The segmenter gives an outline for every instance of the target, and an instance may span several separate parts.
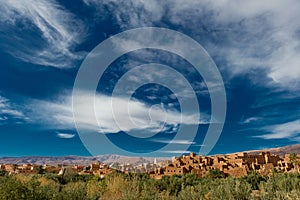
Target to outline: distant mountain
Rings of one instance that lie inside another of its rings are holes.
[[[42,165],[46,164],[51,165],[63,164],[68,165],[75,165],[73,164],[82,165],[88,165],[92,163],[97,161],[105,163],[109,165],[113,163],[130,164],[135,166],[146,163],[154,163],[154,157],[134,157],[124,156],[112,154],[108,154],[106,155],[102,155],[91,157],[93,156],[59,156],[55,157],[49,156],[37,156],[15,157],[4,157],[0,158],[0,164],[24,164],[26,163]],[[285,146],[284,147],[272,148],[260,150],[252,150],[247,152],[251,154],[256,154],[263,151],[268,151],[274,154],[282,156],[292,153],[300,154],[300,143],[295,145]],[[170,158],[157,158],[157,162],[163,161],[170,160]]]
[[[29,163],[32,164],[45,165],[43,164],[52,165],[62,164],[67,165],[88,165],[97,161],[105,163],[109,165],[113,163],[128,164],[135,165],[135,166],[146,163],[153,163],[155,158],[147,157],[133,157],[110,154],[106,154],[108,155],[102,155],[91,157],[93,156],[59,156],[55,157],[49,156],[36,156],[14,157],[4,157],[0,158],[0,164],[25,164]],[[157,161],[169,160],[169,158],[157,158]]]
[[[300,144],[295,144],[297,145],[282,146],[284,147],[271,148],[260,150],[254,150],[248,151],[246,152],[251,153],[255,154],[263,151],[269,151],[270,153],[278,155],[283,156],[286,154],[294,153],[299,154],[300,154]]]
[[[0,163],[5,164],[28,164],[26,163],[42,165],[46,164],[50,165],[65,164],[69,165],[78,164],[89,164],[89,163],[97,161],[97,159],[92,157],[76,156],[60,156],[56,157],[48,156],[27,156],[23,157],[4,157],[0,158]]]

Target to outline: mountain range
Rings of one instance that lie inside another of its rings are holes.
[[[282,146],[284,147],[271,148],[260,150],[255,150],[247,151],[248,153],[253,154],[259,153],[259,152],[263,151],[267,151],[273,154],[279,155],[281,156],[285,156],[283,155],[293,153],[300,154],[300,144],[294,144],[296,145]]]
[[[134,157],[124,156],[112,154],[105,154],[107,155],[102,155],[91,157],[93,156],[56,156],[58,157],[52,156],[35,156],[13,157],[0,157],[0,164],[26,164],[26,163],[42,165],[46,164],[49,165],[55,165],[59,164],[70,165],[88,165],[92,163],[97,161],[105,163],[109,165],[113,163],[118,163],[135,165],[135,166],[146,163],[154,163],[155,158],[158,162],[162,161],[171,160],[171,158],[167,158],[139,157]],[[276,148],[272,148],[260,150],[255,150],[247,151],[247,153],[254,154],[264,151],[268,151],[274,154],[282,156],[292,153],[300,154],[300,143],[295,145],[285,146]]]
[[[91,156],[35,156],[13,157],[1,157],[0,160],[0,164],[25,164],[29,163],[32,164],[45,165],[43,164],[52,165],[62,164],[67,165],[88,165],[92,163],[99,162],[101,162],[109,165],[113,163],[118,163],[135,165],[135,166],[146,163],[154,163],[155,159],[159,162],[160,161],[168,160],[170,158],[157,158],[157,159],[152,157],[134,157],[124,156],[112,154],[105,154],[107,155]]]

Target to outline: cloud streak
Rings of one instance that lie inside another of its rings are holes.
[[[297,139],[297,137],[300,133],[300,120],[297,120],[293,121],[281,124],[270,126],[263,128],[265,131],[270,132],[267,134],[256,136],[255,137],[266,139]]]
[[[187,154],[192,153],[190,151],[182,150],[168,150],[164,151],[161,151],[161,153],[174,154],[178,155],[179,154]]]
[[[158,140],[151,140],[154,142],[166,144],[172,144],[187,145],[193,145],[197,143],[192,141],[186,140],[160,140],[156,139]]]
[[[0,34],[0,37],[5,41],[2,45],[10,54],[26,62],[41,65],[59,67],[73,67],[72,65],[73,61],[83,58],[83,52],[73,52],[74,47],[83,40],[85,33],[85,25],[73,15],[55,1],[53,0],[48,1],[44,0],[39,1],[27,0],[23,1],[11,0],[6,1],[2,1],[0,9],[0,23],[6,34]]]
[[[196,115],[181,113],[175,110],[166,110],[160,105],[150,106],[142,102],[135,100],[129,102],[125,99],[121,97],[113,97],[113,102],[118,107],[111,107],[111,98],[104,95],[97,95],[95,101],[95,113],[90,113],[86,112],[89,105],[86,105],[85,97],[82,98],[82,104],[79,105],[82,112],[81,117],[75,121],[82,127],[88,130],[91,130],[103,133],[116,133],[120,131],[139,131],[153,133],[169,130],[170,126],[175,127],[180,123],[189,124],[209,123],[210,122],[200,120],[195,117]],[[28,102],[26,107],[30,112],[31,120],[43,124],[49,128],[55,128],[74,129],[74,122],[71,97],[65,96],[54,102],[34,100]],[[92,119],[96,113],[99,124],[94,124]]]
[[[2,96],[0,96],[0,121],[4,122],[10,119],[14,119],[18,121],[23,120],[28,120],[28,119],[23,112],[23,111],[9,101],[10,100]]]

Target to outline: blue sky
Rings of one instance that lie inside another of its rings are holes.
[[[299,116],[300,106],[300,2],[296,0],[276,1],[258,1],[218,0],[213,2],[206,0],[186,2],[182,0],[168,1],[126,1],[94,0],[62,1],[46,0],[36,1],[28,0],[24,1],[11,0],[0,3],[0,60],[0,156],[45,155],[91,155],[82,142],[75,128],[72,110],[72,92],[75,79],[81,64],[90,51],[103,41],[116,34],[133,28],[148,27],[161,27],[181,32],[201,44],[214,61],[223,79],[227,98],[227,116],[221,136],[210,153],[224,153],[281,146],[299,143],[300,137],[300,120]],[[97,89],[98,115],[105,133],[98,133],[98,129],[91,125],[88,118],[80,119],[80,123],[87,125],[86,132],[96,134],[107,138],[125,151],[112,150],[108,144],[100,143],[98,154],[116,153],[130,155],[131,151],[140,152],[158,150],[171,141],[180,125],[178,118],[180,111],[179,101],[172,96],[172,91],[158,84],[148,84],[136,90],[132,97],[133,112],[143,128],[136,129],[128,124],[123,113],[119,112],[122,128],[116,126],[110,109],[106,109],[108,98],[118,80],[129,70],[136,66],[154,62],[170,66],[188,79],[196,93],[202,117],[198,119],[191,114],[182,113],[188,125],[198,124],[199,129],[195,138],[172,142],[179,148],[166,152],[160,152],[156,155],[168,156],[182,154],[188,149],[181,149],[181,145],[190,144],[190,150],[198,152],[211,119],[211,104],[207,88],[202,78],[186,60],[172,53],[153,49],[144,49],[125,54],[113,62],[101,79]],[[171,119],[171,123],[161,127],[164,115],[159,107],[152,107],[154,119],[152,124],[147,123],[146,113],[153,105],[162,105]],[[160,133],[149,140],[127,136],[125,131],[131,131],[136,135],[146,132],[152,133],[155,129]],[[167,77],[168,73],[163,70],[154,70],[148,75],[149,80],[156,76]],[[127,103],[121,96],[115,99],[120,106]],[[140,71],[136,71],[133,81],[138,81]],[[87,106],[83,102],[82,111]]]

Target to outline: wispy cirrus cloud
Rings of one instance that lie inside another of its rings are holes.
[[[210,123],[205,119],[199,119],[195,115],[185,113],[181,113],[173,109],[169,110],[164,108],[160,105],[148,105],[142,102],[135,100],[128,101],[127,99],[120,97],[110,97],[103,95],[96,95],[95,99],[94,112],[90,113],[86,101],[87,96],[82,96],[82,102],[77,109],[82,111],[80,117],[76,119],[76,124],[85,129],[103,133],[116,133],[120,131],[138,131],[151,134],[168,130],[172,127],[176,128],[178,124],[196,125],[194,124]],[[33,123],[43,124],[44,127],[48,129],[68,129],[73,130],[75,127],[75,121],[73,116],[72,101],[71,96],[62,96],[56,101],[29,100],[24,107],[26,107],[27,113]],[[95,123],[94,116],[96,116],[99,123]],[[117,106],[112,108],[112,103]],[[94,96],[89,95],[89,97],[94,98]]]
[[[265,1],[255,0],[251,1],[227,0],[223,0],[211,1],[207,0],[197,1],[170,0],[164,1],[143,1],[145,0],[117,2],[110,0],[101,1],[91,0],[83,0],[89,6],[94,6],[101,10],[105,4],[115,18],[117,22],[123,30],[140,27],[150,26],[177,27],[177,30],[188,34],[202,44],[212,56],[220,60],[219,65],[220,69],[229,72],[231,76],[250,75],[253,81],[266,85],[272,86],[276,85],[285,88],[293,90],[297,90],[299,85],[300,71],[300,63],[299,59],[300,53],[300,39],[299,35],[300,23],[299,19],[300,17],[300,2],[296,0],[277,1],[269,0]],[[261,76],[256,76],[257,69],[261,72]]]
[[[20,107],[13,104],[7,98],[3,96],[0,96],[0,121],[4,122],[10,119],[12,119],[16,121],[16,122],[20,122],[20,120],[22,121],[27,120],[29,119],[20,108]]]
[[[300,52],[299,48],[300,46],[299,33],[300,23],[296,19],[300,17],[299,11],[300,5],[299,1],[290,0],[288,1],[253,1],[249,2],[229,1],[216,1],[211,3],[213,11],[219,14],[214,14],[214,19],[218,22],[226,25],[230,23],[233,24],[232,30],[227,33],[229,46],[225,46],[224,53],[232,72],[238,74],[251,72],[256,69],[260,69],[266,72],[267,77],[280,85],[294,90],[299,84],[298,80],[300,76],[299,59]]]
[[[264,131],[269,132],[266,134],[255,136],[256,137],[266,139],[292,139],[290,140],[297,139],[297,140],[299,139],[300,129],[300,120],[297,120],[293,121],[280,124],[268,126],[263,128]]]
[[[159,143],[168,144],[172,144],[187,145],[192,145],[196,144],[196,142],[188,140],[161,140],[157,139],[155,140],[151,140],[151,141]]]
[[[191,151],[183,150],[168,150],[164,151],[160,151],[161,153],[172,154],[178,155],[179,154],[187,154],[191,153]]]
[[[260,1],[258,0],[243,2],[237,0],[231,1],[227,0],[223,1],[194,1],[183,6],[181,0],[178,0],[171,12],[171,18],[174,23],[185,26],[186,22],[189,18],[193,19],[190,23],[194,25],[201,24],[208,27],[208,31],[201,30],[199,31],[191,29],[193,36],[197,34],[201,36],[206,32],[208,36],[217,41],[217,43],[211,43],[207,44],[208,51],[214,56],[221,56],[226,63],[223,67],[233,75],[252,74],[254,80],[260,79],[264,78],[263,84],[272,79],[271,84],[277,83],[280,86],[291,89],[296,89],[299,84],[300,71],[299,65],[300,45],[299,32],[300,24],[298,19],[300,16],[299,12],[300,4],[297,0],[279,1]],[[265,72],[265,77],[259,77],[255,76],[255,70],[260,70]],[[209,20],[204,21],[199,17],[204,15],[209,17]],[[222,43],[225,45],[220,45],[218,37],[222,37]],[[198,14],[199,18],[193,16]]]
[[[243,124],[248,124],[259,121],[260,120],[262,120],[262,118],[258,117],[250,117],[248,118],[247,118],[241,121],[240,123]]]
[[[73,62],[83,58],[83,52],[77,52],[73,49],[85,38],[85,25],[71,13],[54,0],[47,1],[47,0],[36,1],[30,0],[21,1],[15,0],[10,0],[6,1],[2,1],[0,9],[0,21],[2,32],[0,34],[0,38],[4,40],[1,45],[4,49],[14,56],[26,62],[41,65],[57,67],[72,67]]]

